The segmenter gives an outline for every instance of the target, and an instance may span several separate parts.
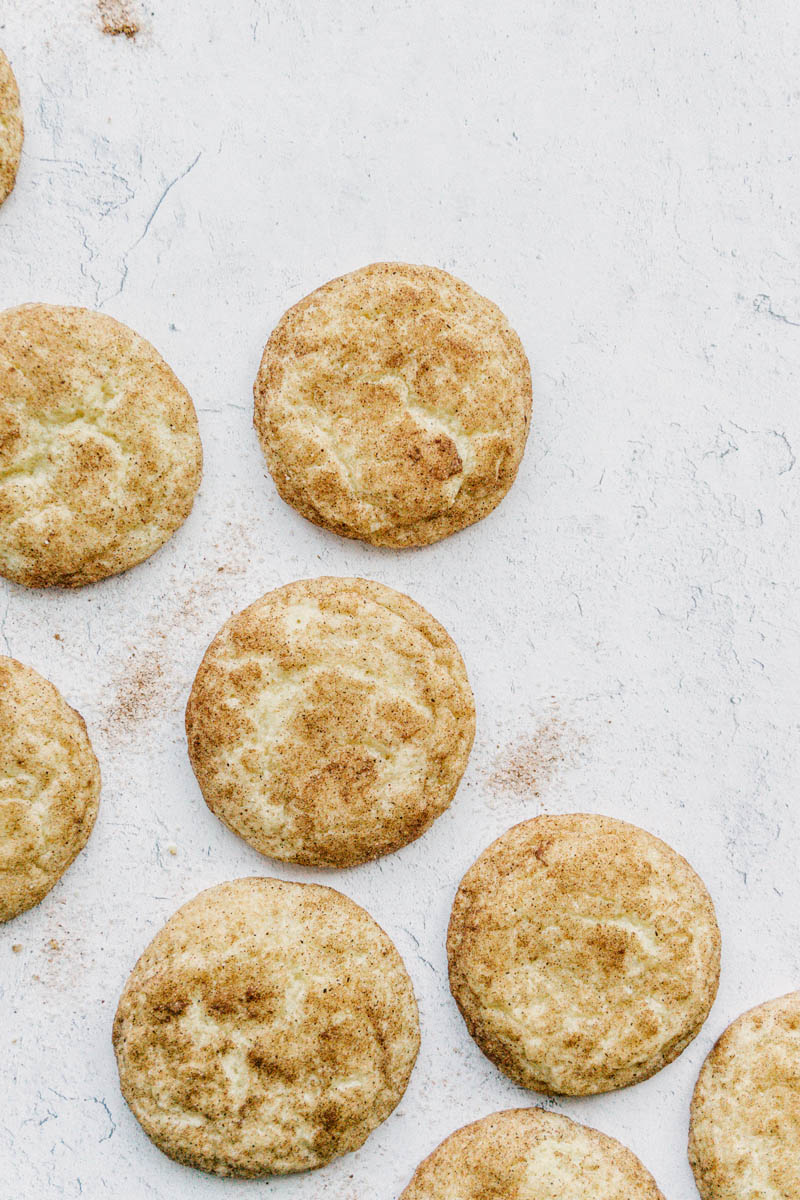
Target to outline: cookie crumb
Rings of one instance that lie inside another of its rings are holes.
[[[55,951],[61,950],[61,944],[55,938],[51,938],[48,943],[50,948]]]
[[[101,23],[102,32],[109,36],[124,36],[132,41],[140,31],[140,27],[127,0],[99,0],[97,5]]]
[[[15,953],[20,953],[23,948],[22,944],[16,943],[11,946],[12,952]]]

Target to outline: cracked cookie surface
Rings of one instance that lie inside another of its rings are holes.
[[[800,1194],[800,992],[794,992],[762,1004],[738,1017],[718,1040],[705,1061],[694,1092],[691,1111],[689,1158],[702,1200],[795,1200]]]
[[[460,280],[436,268],[398,263],[376,263],[326,283],[287,311],[267,343],[255,385],[255,425],[279,494],[306,518],[337,533],[379,545],[400,547],[430,544],[486,516],[503,498],[516,476],[528,432],[531,404],[531,372],[520,340],[498,308]]]
[[[450,804],[463,774],[474,736],[475,717],[472,693],[460,653],[445,629],[411,598],[375,582],[356,578],[324,577],[294,582],[271,592],[227,622],[208,649],[194,681],[185,717],[191,762],[208,806],[232,829],[265,855],[308,865],[349,867],[392,851],[419,837]]]
[[[9,920],[40,902],[64,873],[87,842],[97,814],[100,789],[100,771],[81,716],[71,708],[48,680],[15,659],[0,656],[0,921]]]
[[[210,888],[183,906],[157,935],[137,962],[120,999],[113,1034],[123,1095],[148,1135],[168,1156],[217,1175],[257,1176],[313,1169],[359,1146],[393,1110],[405,1091],[419,1047],[418,1015],[411,982],[394,944],[363,908],[330,887],[248,877]]]
[[[713,1003],[719,979],[720,937],[713,905],[705,886],[686,860],[659,839],[635,826],[599,815],[540,816],[511,828],[484,851],[464,876],[454,901],[447,942],[451,989],[472,1037],[492,1061],[516,1082],[545,1093],[583,1095],[617,1089],[646,1079],[677,1057],[699,1031]]]
[[[665,1200],[651,1175],[631,1151],[609,1136],[557,1114],[535,1108],[500,1111],[455,1131],[420,1165],[399,1200],[567,1200]]]
[[[124,571],[151,556],[188,517],[200,479],[203,454],[192,399],[155,349],[128,327],[102,314],[79,308],[32,304],[0,312],[0,575],[30,587],[79,586]]]
[[[21,156],[24,133],[18,86],[11,66],[4,52],[0,48],[0,205],[4,201],[13,189]]]

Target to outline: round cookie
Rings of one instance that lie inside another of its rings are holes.
[[[313,1169],[359,1146],[394,1109],[405,1091],[419,1047],[418,1013],[411,982],[395,946],[366,911],[342,894],[324,886],[248,877],[213,887],[182,906],[148,946],[133,970],[119,1002],[113,1033],[123,1095],[147,1134],[162,1151],[181,1162],[215,1174],[251,1177]]]
[[[97,815],[100,787],[100,771],[81,716],[67,704],[54,686],[37,672],[11,658],[0,656],[0,922],[8,920],[39,903],[64,873],[87,842]]]
[[[661,840],[630,824],[595,815],[540,816],[513,827],[485,850],[464,876],[454,902],[447,939],[451,989],[471,1034],[485,1054],[518,1084],[551,1094],[587,1095],[627,1086],[649,1077],[677,1057],[698,1032],[714,1000],[719,979],[720,937],[711,898],[690,864]]]
[[[536,1108],[500,1111],[457,1130],[421,1163],[399,1200],[568,1200],[665,1200],[651,1175],[633,1153],[614,1139],[562,1116]]]
[[[18,86],[10,64],[4,52],[0,48],[0,205],[4,201],[13,189],[21,156],[23,140],[23,124]]]
[[[702,1200],[795,1200],[800,1194],[800,992],[794,992],[751,1009],[732,1023],[710,1052],[701,1071],[692,1100],[689,1157]]]
[[[376,263],[331,281],[301,300],[282,317],[266,346],[255,385],[255,427],[280,496],[309,520],[337,533],[379,545],[403,547],[431,544],[483,518],[501,501],[516,477],[527,437],[531,405],[531,373],[522,345],[500,310],[466,284],[440,269],[397,263]]]
[[[190,759],[207,804],[230,828],[267,856],[308,865],[349,867],[397,849],[420,836],[450,804],[463,773],[475,733],[474,701],[460,653],[445,629],[412,599],[383,585],[362,579],[325,577],[295,582],[271,592],[227,622],[210,646],[196,675],[185,714]]]
[[[145,560],[169,538],[188,516],[200,479],[203,457],[192,399],[154,348],[126,326],[102,314],[79,308],[32,304],[0,312],[0,574],[27,587],[80,586],[123,571]]]

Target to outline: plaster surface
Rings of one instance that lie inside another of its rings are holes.
[[[27,133],[17,188],[0,211],[0,307],[38,299],[94,306],[134,326],[160,349],[196,400],[205,448],[205,478],[190,521],[153,559],[126,575],[76,592],[29,592],[0,581],[0,649],[43,671],[85,716],[104,774],[100,816],[87,849],[42,905],[0,929],[0,1193],[4,1200],[200,1200],[233,1195],[300,1200],[395,1200],[418,1161],[455,1127],[494,1110],[538,1101],[506,1080],[472,1044],[449,996],[443,947],[449,908],[460,877],[480,850],[511,823],[543,811],[596,811],[638,822],[684,852],[711,888],[723,934],[723,970],[718,1000],[700,1036],[673,1065],[635,1089],[553,1107],[619,1137],[642,1157],[670,1200],[696,1197],[685,1153],[689,1098],[704,1055],[729,1021],[747,1007],[800,985],[798,494],[800,325],[798,128],[800,124],[795,9],[777,0],[718,0],[700,5],[564,0],[325,2],[152,0],[138,7],[137,38],[105,36],[92,0],[2,0],[0,38],[21,84]],[[330,882],[364,904],[395,940],[410,969],[421,1007],[422,1051],[404,1102],[361,1150],[312,1175],[245,1184],[215,1179],[174,1164],[151,1145],[121,1099],[109,1036],[117,997],[140,950],[181,902],[212,883],[252,872]],[[478,737],[455,803],[420,841],[374,864],[333,875],[265,861],[221,825],[204,806],[184,752],[183,707],[203,650],[226,616],[282,582],[319,573],[362,574],[409,592],[447,626],[462,649],[477,699]],[[492,517],[446,542],[414,552],[384,552],[339,539],[306,523],[278,500],[251,427],[251,389],[264,341],[283,310],[325,279],[378,258],[428,262],[455,272],[501,305],[523,338],[534,372],[533,432],[516,486]]]

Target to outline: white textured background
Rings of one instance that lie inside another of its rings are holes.
[[[798,496],[800,323],[800,69],[795,8],[781,0],[646,4],[630,0],[477,1],[148,0],[137,40],[102,36],[93,0],[1,0],[0,38],[20,81],[28,134],[17,189],[0,212],[0,307],[37,299],[98,306],[152,339],[191,391],[199,411],[206,456],[205,478],[191,520],[155,558],[127,575],[74,593],[31,593],[0,581],[0,649],[44,671],[86,717],[105,777],[100,815],[88,848],[43,904],[0,930],[0,1196],[5,1200],[267,1196],[290,1200],[394,1200],[419,1159],[456,1126],[501,1107],[535,1103],[482,1059],[449,999],[443,950],[447,915],[458,879],[480,849],[512,822],[540,811],[592,810],[635,820],[688,855],[713,892],[723,933],[723,980],[712,1016],[691,1049],[650,1082],[611,1096],[555,1106],[623,1139],[643,1157],[670,1200],[696,1196],[684,1154],[690,1093],[703,1056],[728,1021],[749,1005],[800,985]],[[120,1098],[109,1036],[116,998],[137,955],[171,912],[204,885],[258,871],[334,883],[366,906],[395,939],[412,973],[421,1006],[423,1049],[404,1102],[360,1151],[313,1175],[256,1183],[220,1181],[175,1165],[151,1146]],[[202,803],[186,758],[181,713],[200,655],[225,616],[275,585],[320,572],[367,575],[410,592],[449,628],[464,654],[477,698],[479,735],[455,804],[421,841],[375,864],[334,875],[273,866],[224,829]],[[428,262],[451,270],[500,303],[522,336],[534,367],[534,428],[517,485],[491,518],[442,544],[406,553],[376,551],[313,528],[276,499],[251,427],[251,386],[265,338],[284,309],[327,278],[377,258]],[[491,784],[498,756],[531,739],[544,758],[537,798]]]

